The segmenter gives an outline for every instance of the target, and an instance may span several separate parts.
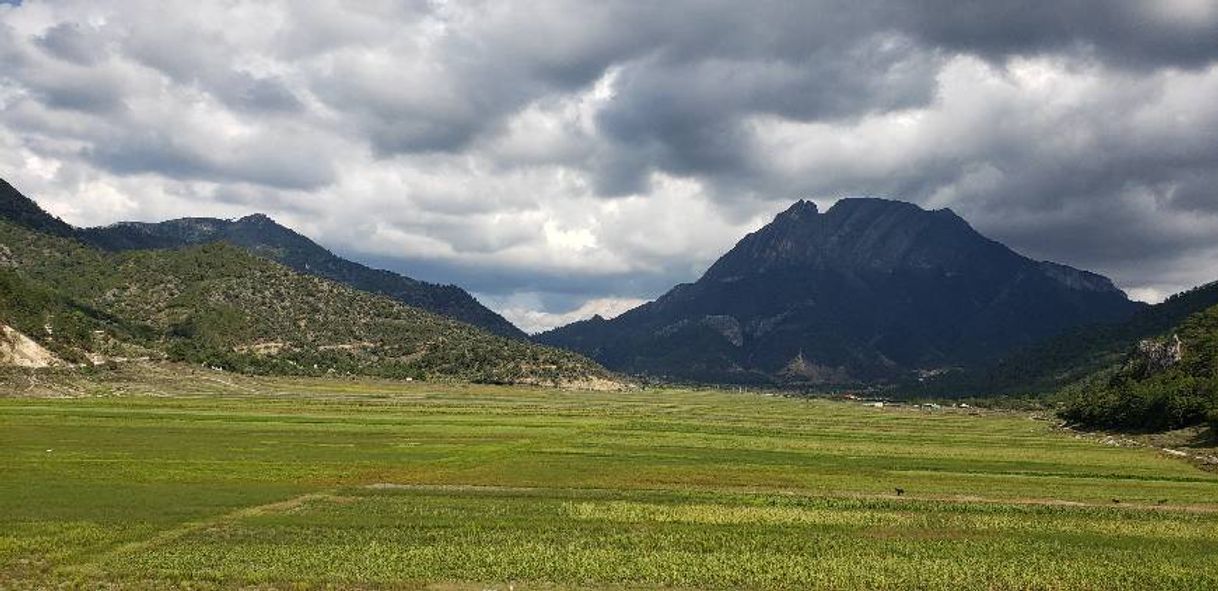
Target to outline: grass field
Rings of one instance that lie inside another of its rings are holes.
[[[160,371],[138,378],[85,380],[71,385],[72,398],[0,397],[0,589],[95,588],[412,589],[696,588],[887,589],[1218,589],[1218,476],[1148,449],[1116,448],[1065,433],[1027,415],[868,408],[853,404],[718,392],[661,391],[590,393],[473,386],[250,379]]]

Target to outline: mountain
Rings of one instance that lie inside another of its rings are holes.
[[[157,223],[124,222],[105,227],[82,229],[77,236],[86,243],[110,251],[175,248],[218,242],[225,242],[248,250],[258,255],[278,262],[296,271],[336,281],[360,290],[386,296],[408,305],[420,308],[477,326],[499,335],[526,341],[527,335],[498,314],[483,306],[466,291],[456,286],[432,284],[387,271],[374,269],[339,257],[306,237],[278,224],[266,215],[256,214],[232,221],[208,218],[187,218]]]
[[[1141,308],[1103,276],[1054,263],[1030,260],[983,236],[950,210],[927,211],[908,203],[878,199],[844,199],[822,214],[813,202],[799,201],[763,228],[745,237],[694,283],[679,285],[658,299],[610,320],[594,318],[540,334],[537,341],[584,353],[615,370],[705,382],[747,382],[824,385],[897,380],[915,373],[927,375],[955,367],[980,365],[1007,352],[1080,325],[1124,320]]]
[[[508,383],[591,386],[613,384],[613,378],[603,368],[576,354],[490,334],[472,326],[314,276],[303,274],[224,242],[167,250],[146,250],[112,253],[89,247],[76,240],[37,232],[0,220],[0,323],[11,328],[5,332],[9,349],[35,350],[18,335],[26,335],[55,359],[78,365],[141,357],[188,362],[250,373],[313,375],[331,373]]]
[[[283,264],[299,272],[337,281],[360,290],[386,296],[408,305],[420,308],[480,327],[493,333],[520,340],[528,340],[528,336],[501,316],[482,305],[466,291],[457,286],[428,283],[387,271],[373,269],[337,256],[306,237],[278,224],[265,215],[256,214],[233,221],[208,218],[187,218],[158,223],[124,222],[105,227],[77,229],[47,213],[5,181],[0,180],[0,218],[34,231],[59,237],[74,238],[92,246],[110,251],[154,249],[172,249],[217,242],[226,242]]]
[[[1176,325],[1154,337],[1140,340],[1126,352],[1123,359],[1064,389],[1061,396],[1064,401],[1059,414],[1072,423],[1092,428],[1161,431],[1209,423],[1212,437],[1218,437],[1218,304],[1188,316]]]
[[[1027,394],[1050,394],[1064,387],[1121,362],[1140,341],[1161,336],[1178,326],[1191,316],[1218,305],[1218,281],[1173,296],[1158,304],[1144,308],[1123,322],[1086,325],[1012,352],[991,365],[943,375],[902,389],[910,393],[944,396]]]

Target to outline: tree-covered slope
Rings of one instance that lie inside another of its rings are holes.
[[[498,314],[482,305],[466,291],[457,286],[428,283],[388,271],[375,269],[341,258],[313,241],[264,215],[256,214],[236,220],[205,218],[186,218],[158,223],[140,223],[126,222],[104,227],[78,230],[80,239],[94,246],[111,251],[176,248],[219,242],[226,242],[282,264],[298,272],[333,280],[363,291],[384,295],[405,304],[456,319],[501,335],[527,341],[527,335]]]
[[[169,249],[219,242],[226,242],[282,264],[298,272],[333,280],[364,291],[389,297],[410,306],[420,308],[482,328],[496,334],[520,340],[528,340],[528,336],[500,315],[482,305],[473,296],[458,286],[429,283],[388,271],[375,269],[341,258],[308,238],[258,213],[236,220],[205,218],[186,218],[158,223],[125,222],[97,228],[76,228],[49,214],[11,185],[0,178],[0,219],[34,231],[59,237],[72,238],[106,251]]]
[[[1067,420],[1090,427],[1148,430],[1156,431],[1196,425],[1208,421],[1218,429],[1218,306],[1213,306],[1189,317],[1178,326],[1155,338],[1140,341],[1120,364],[1101,371],[1065,389],[1063,393],[1066,401],[1061,413]]]
[[[964,395],[1049,394],[1105,368],[1118,364],[1139,341],[1161,335],[1179,325],[1191,316],[1218,304],[1218,281],[1173,296],[1162,302],[1139,311],[1124,322],[1091,324],[1018,350],[989,366],[949,374],[905,389],[936,396]]]
[[[450,378],[488,382],[572,384],[610,378],[602,368],[578,355],[489,334],[475,327],[317,277],[303,275],[232,245],[215,243],[181,249],[106,253],[67,239],[34,232],[0,221],[0,318],[66,359],[77,361],[104,356],[152,355],[249,372],[308,374],[334,372],[401,377]]]

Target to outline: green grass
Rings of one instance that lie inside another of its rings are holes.
[[[137,378],[100,376],[72,383],[73,399],[0,397],[0,589],[81,588],[367,588],[518,589],[542,588],[1109,589],[1218,589],[1218,476],[1146,449],[1115,448],[1060,432],[1028,415],[868,408],[851,404],[716,392],[658,391],[607,393],[375,382],[235,378],[226,374],[155,372]]]

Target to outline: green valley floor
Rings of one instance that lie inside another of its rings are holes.
[[[1024,414],[955,409],[877,409],[858,404],[712,391],[569,392],[522,388],[333,380],[240,378],[225,373],[156,368],[149,371],[5,381],[0,407],[0,589],[756,589],[1218,589],[1218,476],[1149,448],[1121,448],[1055,429],[1054,422]]]

